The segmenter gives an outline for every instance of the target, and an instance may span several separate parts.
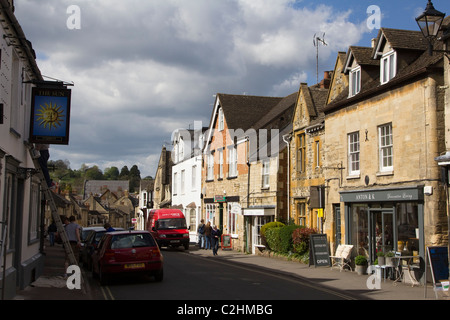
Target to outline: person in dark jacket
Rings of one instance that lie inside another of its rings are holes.
[[[214,225],[211,232],[212,245],[213,255],[217,255],[219,253],[217,253],[221,236],[221,231],[216,227],[218,226]]]

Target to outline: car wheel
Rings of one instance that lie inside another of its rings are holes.
[[[163,279],[163,270],[158,271],[155,275],[154,273],[155,280],[158,282],[161,282]]]
[[[189,250],[189,243],[188,243],[184,245],[185,250]]]

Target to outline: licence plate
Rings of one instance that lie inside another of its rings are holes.
[[[179,240],[171,240],[170,243],[178,243],[181,241]]]
[[[124,267],[126,269],[134,269],[145,268],[145,263],[138,263],[136,264],[125,264]]]

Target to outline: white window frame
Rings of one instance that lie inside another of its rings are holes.
[[[224,116],[223,109],[220,107],[218,111],[218,127],[219,131],[223,131],[224,129]]]
[[[185,170],[182,170],[181,173],[181,177],[180,175],[181,180],[180,185],[181,183],[181,194],[184,195],[185,193]]]
[[[211,153],[210,152],[207,156],[207,180],[214,180],[214,155]]]
[[[392,50],[382,56],[380,63],[380,76],[381,84],[385,84],[387,83],[396,76],[397,70],[397,56],[396,51]]]
[[[360,175],[360,138],[359,131],[355,132],[353,132],[348,134],[348,165],[349,171],[348,171],[350,176]]]
[[[228,148],[228,177],[236,177],[237,175],[237,149],[236,145],[234,145],[229,147]]]
[[[361,67],[359,66],[350,71],[349,82],[350,82],[349,91],[349,97],[352,97],[356,95],[360,92],[361,88]]]
[[[393,145],[393,138],[392,123],[388,123],[378,127],[379,143],[379,168],[380,172],[392,172],[394,168],[393,167],[394,162]]]
[[[266,159],[262,161],[262,188],[265,189],[269,188],[270,186],[270,159]]]
[[[176,189],[178,189],[178,185],[177,181],[178,179],[178,175],[176,171],[173,176],[173,194],[176,195],[177,195],[178,190]]]
[[[191,181],[191,187],[192,191],[196,191],[197,189],[197,165],[193,165],[195,166],[192,166]]]
[[[218,150],[219,162],[219,179],[223,179],[224,175],[223,174],[224,170],[223,172],[223,162],[224,164],[223,157],[223,149],[219,149],[221,150]]]

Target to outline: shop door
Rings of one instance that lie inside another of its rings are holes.
[[[369,255],[371,259],[371,263],[373,263],[377,257],[377,252],[381,251],[385,253],[394,249],[395,238],[394,227],[394,215],[393,210],[378,210],[370,209],[370,217],[369,236],[370,240],[369,249]]]

